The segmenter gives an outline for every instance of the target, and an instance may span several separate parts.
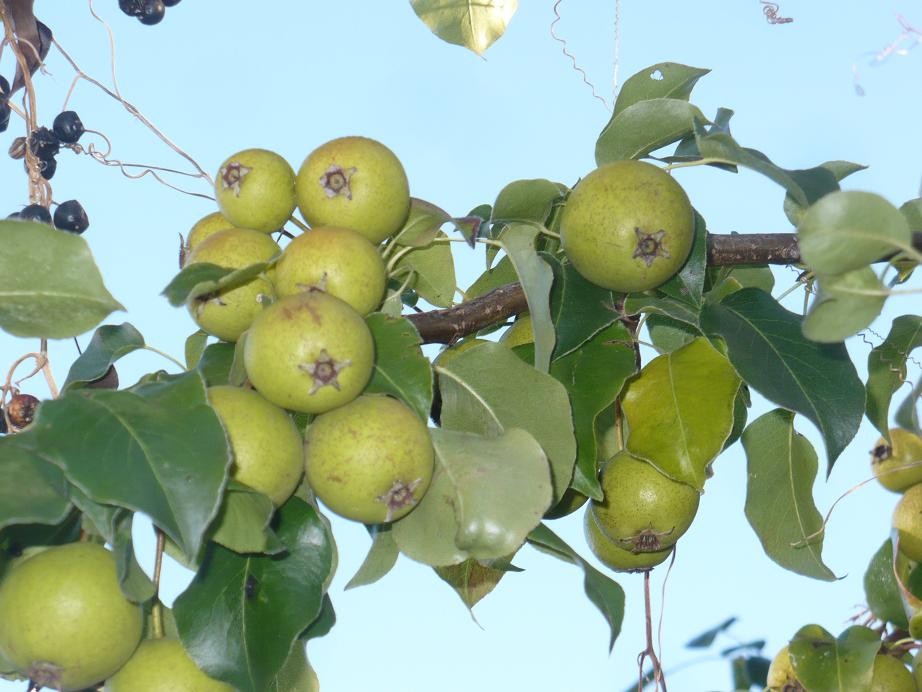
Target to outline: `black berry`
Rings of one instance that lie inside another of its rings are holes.
[[[5,100],[9,97],[10,93],[10,85],[8,81],[2,76],[0,76],[0,100]]]
[[[46,160],[40,160],[39,164],[40,168],[40,173],[45,180],[51,180],[56,171],[57,162],[55,158],[51,158]]]
[[[33,131],[29,139],[29,147],[33,154],[41,160],[46,161],[56,156],[60,148],[60,144],[58,139],[54,132],[45,127],[41,127]]]
[[[43,222],[41,223],[51,224],[52,220],[49,210],[45,207],[39,204],[30,204],[19,212],[19,218],[22,220]]]
[[[20,429],[29,425],[33,420],[36,409],[40,401],[32,395],[19,393],[13,396],[6,406],[6,413],[12,426]]]
[[[19,212],[13,212],[7,216],[7,219],[14,220],[20,220],[21,218],[21,213]]]
[[[172,7],[178,4],[179,4],[180,0],[163,0],[163,4],[167,7]]]
[[[141,0],[119,0],[119,7],[124,14],[135,17],[140,15],[141,11]]]
[[[0,103],[0,133],[4,132],[8,129],[11,113],[11,108],[6,100],[2,100]]]
[[[89,225],[88,217],[82,205],[76,200],[68,200],[58,205],[55,211],[53,220],[56,228],[73,233],[80,234],[84,232]]]
[[[84,126],[78,114],[74,111],[64,111],[55,118],[53,124],[53,132],[62,143],[71,144],[76,143],[85,131]]]
[[[153,25],[159,23],[163,18],[165,14],[165,6],[163,0],[142,0],[140,12],[137,17],[144,25]]]

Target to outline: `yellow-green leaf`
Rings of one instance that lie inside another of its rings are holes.
[[[456,0],[410,0],[415,13],[438,37],[447,42],[465,47],[479,55],[483,54],[505,31],[508,24],[517,9],[517,0],[481,0],[477,2],[460,2]]]

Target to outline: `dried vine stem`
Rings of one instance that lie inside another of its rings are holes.
[[[480,297],[451,308],[420,313],[408,316],[419,332],[424,343],[453,343],[466,335],[487,327],[528,309],[524,292],[519,283],[510,283]],[[713,266],[728,266],[769,264],[782,265],[798,264],[801,260],[796,235],[788,233],[771,234],[708,234],[708,265]],[[916,232],[913,238],[913,247],[922,250],[922,233]]]

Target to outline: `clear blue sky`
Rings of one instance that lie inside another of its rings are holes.
[[[383,140],[404,160],[414,194],[459,215],[493,198],[502,186],[514,179],[544,177],[571,184],[592,168],[594,143],[609,114],[592,96],[550,35],[553,2],[523,2],[505,36],[482,58],[437,40],[404,2],[181,2],[158,27],[145,27],[119,13],[115,0],[94,2],[116,33],[120,82],[124,95],[211,173],[232,152],[253,146],[277,150],[296,167],[311,149],[336,135],[361,134]],[[922,49],[870,69],[866,61],[899,34],[896,12],[922,27],[922,7],[908,0],[781,3],[780,14],[795,18],[793,24],[769,26],[757,0],[684,2],[622,2],[620,76],[667,59],[714,70],[698,86],[692,100],[710,115],[721,105],[735,110],[734,133],[740,143],[760,149],[786,168],[808,167],[830,159],[846,159],[870,165],[845,186],[878,192],[897,204],[918,195],[922,171],[918,147]],[[369,539],[363,527],[334,519],[340,566],[331,590],[339,621],[331,634],[308,647],[325,692],[497,691],[624,690],[635,676],[635,656],[643,647],[642,577],[618,576],[629,596],[623,632],[610,656],[605,622],[583,595],[580,570],[525,548],[514,561],[526,572],[508,576],[475,611],[479,625],[430,569],[404,558],[380,584],[344,593],[342,588],[363,560]],[[701,631],[735,614],[741,621],[732,631],[740,641],[766,637],[770,655],[802,625],[814,621],[838,633],[863,599],[861,580],[867,560],[887,535],[895,497],[870,484],[841,503],[827,530],[825,558],[842,580],[830,585],[789,574],[765,557],[743,515],[745,460],[738,446],[718,460],[695,523],[682,541],[657,614],[664,609],[661,650],[667,670],[697,656],[683,645]],[[112,292],[129,310],[109,322],[131,321],[154,346],[179,356],[193,323],[157,294],[177,270],[178,235],[214,208],[206,201],[176,193],[149,179],[132,181],[86,158],[62,153],[53,183],[56,201],[78,198],[93,223],[86,235]],[[675,172],[713,232],[788,232],[780,189],[754,174],[687,169]],[[107,133],[121,161],[181,167],[185,164],[100,91],[81,82],[71,101],[87,127]],[[558,30],[603,95],[612,95],[614,2],[563,2]],[[39,2],[35,10],[89,74],[108,82],[109,56],[105,34],[82,2]],[[867,453],[878,436],[866,425],[838,463],[828,484],[819,479],[816,494],[820,511],[869,474]],[[70,85],[73,71],[52,52],[49,75],[37,78],[40,121],[50,125]],[[673,690],[728,690],[729,666],[720,662],[691,666],[669,678]],[[19,209],[28,195],[20,163],[0,157],[0,215]],[[169,363],[148,354],[134,354],[119,367],[124,384]],[[552,526],[587,557],[579,514]],[[76,354],[72,342],[52,344],[53,366],[60,382]],[[0,362],[8,363],[37,345],[0,334]],[[483,254],[459,253],[463,285],[479,273]],[[180,592],[188,576],[170,567],[163,592],[168,599]],[[848,345],[861,370],[869,347],[855,338]],[[858,59],[866,96],[855,95],[851,67]],[[914,310],[909,298],[889,303],[889,317]],[[777,271],[779,290],[795,281],[795,270]],[[809,422],[799,418],[797,428],[823,449]],[[1,139],[4,152],[19,125],[16,118]],[[658,569],[653,580],[659,594],[666,570]],[[8,51],[0,70],[12,77]],[[191,189],[208,192],[202,181],[190,180]],[[150,564],[150,541],[139,547]],[[767,409],[758,401],[750,419]],[[0,683],[0,691],[24,687]]]

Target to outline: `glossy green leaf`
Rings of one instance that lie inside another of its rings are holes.
[[[415,326],[405,318],[393,318],[380,313],[374,313],[365,318],[375,340],[375,363],[371,381],[365,391],[389,394],[405,402],[425,421],[429,418],[433,393],[433,374],[429,360],[424,356],[420,347],[421,340]]]
[[[600,331],[578,349],[552,363],[551,374],[566,387],[569,395],[577,444],[577,458],[572,485],[574,489],[592,498],[602,500],[601,491],[597,477],[598,444],[596,430],[596,422],[599,415],[613,403],[622,389],[627,378],[635,372],[635,357],[630,333],[622,323],[617,322]]]
[[[196,367],[200,361],[208,342],[209,335],[202,330],[198,330],[186,338],[184,346],[184,357],[187,369],[191,369]]]
[[[678,63],[664,62],[652,65],[639,71],[627,79],[620,88],[614,108],[615,115],[632,105],[641,101],[658,98],[688,100],[693,89],[699,79],[711,70],[692,67]]]
[[[470,558],[459,564],[435,567],[434,570],[441,579],[451,586],[465,605],[470,611],[481,600],[495,589],[501,579],[510,571],[506,569],[498,569]]]
[[[752,422],[742,434],[742,442],[747,458],[748,477],[745,509],[746,517],[758,536],[767,555],[784,568],[802,575],[829,581],[835,580],[835,574],[822,562],[823,520],[814,503],[812,492],[818,466],[816,454],[808,440],[793,429],[793,412],[782,409],[775,409]]]
[[[730,434],[724,444],[723,449],[727,449],[737,441],[741,436],[746,426],[748,418],[748,410],[751,405],[751,396],[748,388],[744,383],[740,388],[734,402],[734,420],[733,427]]]
[[[96,502],[123,507],[146,514],[177,543],[188,559],[193,559],[202,544],[204,532],[217,513],[230,459],[224,431],[216,415],[207,402],[204,383],[196,371],[139,385],[131,390],[76,390],[41,406],[27,438],[31,450],[63,469],[68,478]]]
[[[335,560],[332,538],[326,525],[312,507],[298,498],[292,498],[279,509],[276,532],[288,551],[279,556],[241,555],[212,544],[201,567],[188,589],[176,599],[173,610],[184,647],[204,672],[241,690],[267,690],[285,663],[298,636],[313,622],[320,612]]]
[[[487,436],[500,435],[505,429],[520,428],[526,430],[540,443],[550,461],[555,503],[560,499],[571,482],[576,456],[576,448],[570,403],[565,387],[551,376],[539,372],[521,361],[502,344],[487,343],[459,354],[443,366],[437,366],[442,398],[441,422],[444,429],[478,433]]]
[[[507,226],[503,234],[502,244],[513,265],[526,296],[533,327],[535,350],[534,367],[542,373],[548,372],[551,356],[555,343],[555,335],[550,312],[550,292],[553,280],[553,270],[537,253],[535,243],[538,231],[534,226],[518,223],[514,223]]]
[[[345,586],[345,590],[375,583],[386,575],[395,565],[400,552],[393,535],[390,525],[377,525],[368,528],[372,533],[372,544],[366,557],[356,573]]]
[[[868,373],[866,407],[866,416],[883,435],[889,439],[889,411],[892,398],[896,391],[905,383],[907,376],[907,361],[911,352],[922,346],[922,315],[908,314],[894,319],[889,333],[883,343],[871,350],[868,356]]]
[[[495,266],[487,270],[479,277],[474,282],[465,292],[465,299],[469,300],[480,297],[501,286],[518,281],[518,277],[516,273],[515,268],[508,257],[504,256]]]
[[[205,262],[189,264],[178,273],[161,292],[173,307],[182,306],[189,300],[233,289],[244,285],[265,272],[274,264],[274,260],[269,262],[261,262],[239,268],[228,268]]]
[[[228,485],[220,510],[211,528],[211,540],[237,553],[250,553],[277,554],[285,549],[279,541],[270,527],[275,511],[272,501],[266,496],[242,484],[232,481]]]
[[[431,245],[433,240],[438,236],[441,226],[451,219],[449,214],[437,206],[421,199],[411,198],[411,206],[408,218],[403,227],[394,237],[392,243],[406,247],[425,247]]]
[[[34,547],[58,545],[75,542],[79,540],[81,529],[81,516],[79,512],[73,509],[65,515],[63,520],[55,524],[21,523],[8,526],[0,530],[0,581],[12,561],[22,555],[24,551]]]
[[[616,113],[599,135],[595,149],[595,159],[598,166],[615,161],[640,158],[662,147],[678,141],[692,132],[696,121],[707,122],[707,119],[699,109],[684,100],[673,98],[655,98],[637,102]]]
[[[702,312],[702,327],[709,334],[721,337],[727,345],[729,358],[736,370],[750,386],[774,403],[804,415],[818,426],[826,444],[828,473],[837,458],[856,433],[864,410],[865,390],[843,344],[820,344],[806,339],[802,333],[800,316],[786,310],[768,294],[756,288],[745,288],[728,296],[719,304],[706,306]]]
[[[832,186],[828,176],[824,176],[825,179],[817,182],[827,188],[826,192],[832,192],[838,189],[838,182],[858,171],[865,170],[867,166],[847,161],[837,160],[825,162],[811,171],[816,175],[820,171],[829,171],[836,186]],[[787,195],[784,201],[784,211],[789,221],[796,227],[800,224],[806,211],[805,207],[795,201],[791,196]]]
[[[492,209],[492,220],[508,222],[513,221],[533,221],[539,224],[544,224],[551,212],[553,205],[566,191],[566,187],[561,184],[545,179],[514,180],[503,188],[498,195]]]
[[[105,325],[98,328],[84,351],[72,364],[62,389],[67,390],[84,386],[88,383],[101,378],[116,361],[127,354],[144,347],[145,343],[143,335],[130,323],[124,323],[120,325]]]
[[[836,275],[822,275],[818,277],[819,290],[802,325],[804,335],[809,339],[820,342],[831,343],[842,341],[869,326],[879,315],[886,300],[886,291],[871,267],[865,267]]]
[[[233,366],[235,354],[235,344],[221,341],[207,345],[197,363],[196,370],[202,375],[208,387],[227,384],[230,380],[230,373]]]
[[[707,297],[714,302],[718,302],[726,295],[740,288],[751,287],[759,288],[767,293],[771,293],[775,282],[773,273],[767,265],[741,265],[730,267],[709,267],[708,272],[708,280],[709,284]],[[731,290],[721,292],[719,288],[721,284],[728,281],[733,281],[737,287]]]
[[[647,318],[645,324],[652,344],[657,348],[660,353],[668,353],[676,350],[689,343],[701,335],[700,331],[688,324],[658,313],[650,313]]]
[[[613,649],[615,642],[621,631],[624,616],[625,594],[619,584],[595,568],[580,556],[543,523],[529,533],[528,540],[531,545],[562,560],[579,566],[584,571],[584,588],[587,597],[599,610],[608,623],[610,630],[609,650]]]
[[[874,659],[880,647],[880,634],[866,627],[852,626],[836,637],[818,625],[808,625],[801,628],[790,641],[789,650],[796,676],[810,692],[853,692],[870,689],[871,678]]]
[[[316,676],[309,663],[304,645],[299,640],[294,646],[290,654],[280,670],[267,688],[267,692],[315,692],[316,688],[314,681]]]
[[[802,259],[814,271],[821,274],[840,274],[867,266],[884,256],[911,244],[911,234],[906,218],[888,201],[876,194],[858,191],[840,191],[828,195],[809,208],[798,228],[798,241]]]
[[[401,255],[394,268],[395,272],[407,271],[411,273],[412,278],[409,284],[424,300],[437,307],[449,307],[453,302],[456,286],[455,272],[450,242],[433,242],[423,247],[416,247]],[[446,235],[441,231],[436,234],[436,239],[447,239]]]
[[[0,528],[16,524],[58,524],[67,516],[71,509],[66,479],[59,469],[50,462],[35,441],[30,428],[21,433],[0,437]]]
[[[434,566],[458,564],[469,558],[484,560],[499,558],[517,551],[530,531],[536,527],[551,503],[551,485],[546,456],[534,438],[522,429],[510,428],[500,435],[487,437],[470,433],[439,429],[431,430],[436,457],[436,465],[431,485],[417,507],[409,514],[393,524],[393,535],[401,551],[415,560]]]
[[[584,279],[569,262],[562,262],[545,255],[544,258],[554,272],[554,281],[551,294],[551,314],[556,330],[556,344],[552,358],[557,359],[568,355],[601,330],[614,322],[619,317],[615,305],[615,294]]]
[[[688,258],[678,273],[657,288],[658,291],[678,301],[687,303],[697,308],[701,306],[707,268],[707,229],[704,219],[696,211],[693,245]]]
[[[918,413],[918,403],[922,397],[922,378],[916,384],[910,393],[899,406],[895,414],[894,419],[898,426],[917,432],[915,434],[922,434],[922,430]]]
[[[133,514],[125,510],[120,510],[114,525],[114,534],[111,540],[113,551],[116,561],[118,578],[122,592],[131,601],[137,603],[143,603],[154,597],[156,590],[153,583],[137,562],[132,537],[132,530]]]
[[[888,537],[870,560],[863,579],[866,602],[873,615],[883,621],[888,622],[907,631],[909,624],[902,601],[899,583],[894,574],[894,554],[892,542]],[[899,556],[897,557],[907,563],[906,557]]]
[[[911,230],[917,232],[922,232],[922,196],[908,201],[900,206],[900,211],[906,219]]]
[[[632,315],[642,313],[663,315],[687,324],[698,330],[700,317],[698,308],[687,303],[670,297],[658,297],[641,294],[629,294],[625,299],[623,309],[625,315]]]
[[[658,356],[644,367],[637,378],[629,382],[622,398],[622,407],[630,432],[626,444],[627,451],[650,462],[665,474],[700,490],[706,478],[706,469],[721,450],[732,428],[734,401],[741,382],[729,361],[702,337],[671,353]]]
[[[411,0],[412,9],[426,25],[443,41],[467,48],[478,55],[482,55],[505,31],[508,24],[517,10],[517,0],[485,0],[475,3],[466,2],[460,3],[453,0]]]
[[[64,338],[76,336],[93,328],[114,311],[125,309],[107,290],[86,241],[78,235],[61,232],[49,225],[32,222],[0,220],[0,328],[13,335],[21,337]]]

